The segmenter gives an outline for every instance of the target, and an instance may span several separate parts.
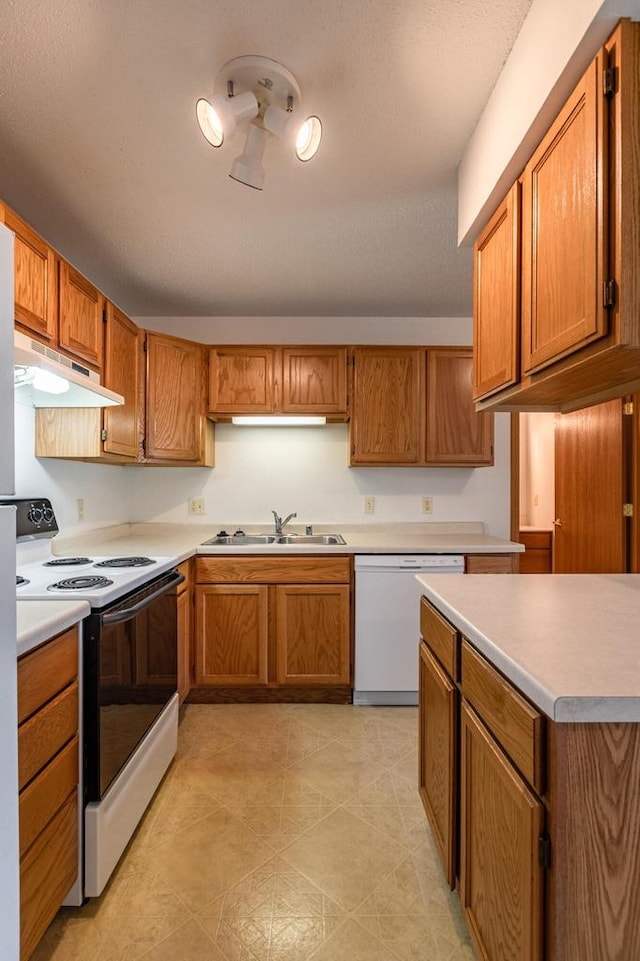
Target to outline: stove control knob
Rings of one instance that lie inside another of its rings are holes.
[[[52,508],[46,505],[43,509],[43,517],[45,522],[49,524],[54,520],[54,514]]]
[[[236,537],[242,537],[246,536],[244,530],[240,529],[237,529],[234,533],[235,538]]]
[[[28,514],[28,518],[30,522],[37,525],[41,523],[43,519],[43,510],[40,506],[33,504],[29,509]]]
[[[218,532],[216,536],[219,537],[225,537],[229,536],[226,530],[223,529]]]

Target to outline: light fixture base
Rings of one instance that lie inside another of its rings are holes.
[[[234,58],[223,66],[216,77],[214,88],[216,94],[227,95],[229,81],[233,84],[234,95],[248,91],[253,92],[259,101],[261,115],[268,105],[275,105],[287,110],[288,102],[294,113],[301,105],[301,93],[299,85],[295,77],[288,69],[278,62],[266,57],[250,55]]]

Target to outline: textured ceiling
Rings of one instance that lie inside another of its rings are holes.
[[[380,316],[465,316],[471,313],[471,250],[456,247],[456,167],[532,1],[526,0],[283,0],[3,0],[0,69],[0,195],[124,309],[133,315]],[[294,161],[276,138],[270,138],[264,161],[266,180],[262,193],[243,186],[226,176],[243,143],[240,137],[216,151],[203,140],[195,121],[195,99],[211,95],[216,73],[229,59],[255,53],[280,61],[298,77],[306,109],[322,117],[325,135],[318,156],[308,165]]]

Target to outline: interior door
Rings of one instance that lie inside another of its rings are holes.
[[[622,399],[615,400],[568,414],[557,414],[555,420],[555,490],[556,518],[554,536],[554,573],[614,573],[627,571],[627,521],[623,516],[623,505],[627,499],[625,430]]]

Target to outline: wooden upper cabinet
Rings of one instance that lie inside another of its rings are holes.
[[[523,370],[530,374],[607,333],[607,315],[603,298],[605,246],[605,162],[606,132],[604,123],[605,101],[603,94],[603,53],[592,63],[527,165],[523,177],[523,257],[522,280]]]
[[[347,371],[346,348],[336,347],[211,347],[209,357],[209,410],[212,415],[227,419],[233,415],[254,414],[322,414],[334,419],[345,419],[347,410]]]
[[[56,344],[58,335],[57,290],[56,261],[54,251],[26,223],[7,207],[0,203],[0,220],[15,234],[14,251],[14,281],[15,319],[17,326],[39,339]]]
[[[228,348],[214,347],[209,351],[209,409],[211,413],[230,414],[273,413],[274,407],[273,348],[232,347]]]
[[[104,382],[106,387],[124,396],[126,403],[122,406],[104,408],[104,450],[108,453],[136,459],[138,455],[139,443],[141,387],[141,367],[140,363],[141,335],[139,328],[114,305],[107,302],[106,311]]]
[[[473,353],[471,349],[442,348],[427,350],[426,454],[426,462],[434,464],[469,466],[493,464],[493,415],[485,413],[476,413],[472,400]]]
[[[417,348],[383,347],[357,347],[353,353],[353,398],[350,427],[351,465],[419,465],[422,461],[421,441],[424,421],[424,350]]]
[[[474,249],[474,377],[473,393],[474,399],[486,396],[516,383],[519,377],[520,305],[520,185],[516,182],[476,242]]]
[[[145,456],[147,460],[200,463],[209,467],[210,456],[206,450],[204,407],[204,349],[201,344],[161,334],[146,332],[146,405]]]
[[[103,362],[103,319],[104,299],[102,295],[87,279],[64,260],[59,261],[59,344],[62,349],[71,353],[101,371]]]
[[[284,347],[282,351],[282,412],[293,414],[321,414],[346,416],[347,406],[346,372],[347,370],[346,349],[337,347]]]

